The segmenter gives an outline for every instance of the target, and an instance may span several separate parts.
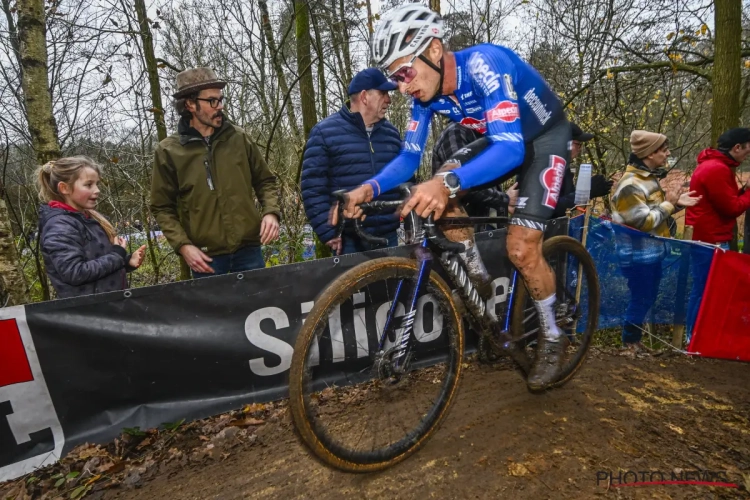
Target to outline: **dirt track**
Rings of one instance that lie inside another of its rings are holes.
[[[180,469],[162,468],[157,476],[135,489],[113,489],[95,493],[97,498],[121,499],[345,498],[587,498],[603,496],[615,498],[748,498],[745,482],[750,486],[750,400],[750,364],[662,356],[635,360],[594,352],[577,378],[563,388],[538,396],[529,394],[514,371],[471,365],[466,372],[458,399],[446,421],[434,438],[412,458],[385,472],[367,475],[352,475],[330,470],[311,458],[294,437],[289,418],[260,426],[255,444],[235,447],[224,460],[209,460]],[[597,481],[597,471],[612,471],[617,482],[618,471],[655,471],[680,474],[686,479],[696,480],[692,470],[725,471],[727,480],[742,486],[738,489],[700,486],[669,485],[607,488],[607,480]]]

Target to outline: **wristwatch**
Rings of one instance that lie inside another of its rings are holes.
[[[453,172],[449,171],[450,172],[442,172],[435,175],[438,176],[442,176],[444,185],[449,191],[449,198],[454,198],[461,189],[460,181],[457,175]]]

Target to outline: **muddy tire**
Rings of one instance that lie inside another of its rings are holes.
[[[393,466],[418,450],[434,433],[445,417],[457,393],[464,353],[464,332],[461,318],[452,300],[450,288],[436,272],[431,272],[422,296],[430,300],[429,313],[419,314],[409,340],[423,350],[436,346],[430,359],[425,353],[394,385],[380,378],[378,368],[365,368],[357,372],[345,371],[346,383],[333,385],[323,380],[323,371],[329,367],[337,368],[336,358],[325,351],[337,339],[346,337],[343,333],[333,334],[334,327],[328,326],[332,311],[341,311],[340,306],[362,290],[368,293],[372,288],[388,290],[395,281],[400,289],[418,278],[419,269],[416,261],[404,258],[388,257],[365,262],[346,272],[331,283],[318,298],[299,332],[290,369],[290,406],[296,430],[304,443],[319,460],[332,467],[348,472],[373,472]],[[372,362],[374,367],[379,367],[376,357],[384,351],[369,348],[370,355],[353,360],[361,364]],[[372,306],[376,313],[361,312],[360,318],[382,317],[383,300]],[[417,331],[424,332],[426,327],[438,332],[434,338],[420,337]],[[357,439],[351,435],[371,430],[375,436]],[[406,414],[413,406],[415,415],[412,424]],[[383,329],[376,320],[375,328],[381,338]],[[438,326],[416,327],[419,321]],[[369,346],[378,345],[378,339],[369,338]],[[374,400],[382,394],[385,404]],[[373,418],[374,412],[381,412],[383,417]],[[344,352],[343,339],[338,352]],[[371,449],[358,449],[361,443]],[[344,327],[339,324],[335,327],[341,332]],[[385,430],[374,431],[381,424]],[[437,354],[437,347],[446,350]],[[405,395],[413,389],[415,395]],[[327,331],[331,342],[324,337]]]

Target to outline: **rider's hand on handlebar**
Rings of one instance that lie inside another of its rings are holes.
[[[362,219],[364,215],[362,209],[358,206],[362,203],[368,202],[372,200],[374,195],[373,189],[371,185],[365,184],[347,193],[345,203],[343,209],[343,213],[346,218],[358,219]]]
[[[402,208],[401,216],[405,217],[413,210],[421,217],[425,218],[434,212],[434,219],[438,220],[444,211],[448,203],[449,197],[449,193],[442,180],[434,178],[430,180],[418,185],[412,189],[412,195]]]

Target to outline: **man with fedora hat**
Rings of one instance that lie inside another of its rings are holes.
[[[388,163],[398,155],[401,147],[401,139],[398,131],[384,116],[391,102],[389,92],[397,88],[397,84],[387,79],[377,68],[368,68],[355,75],[348,88],[350,100],[337,112],[318,123],[311,131],[304,153],[301,180],[302,195],[307,218],[320,240],[330,247],[334,255],[360,252],[373,249],[354,234],[352,228],[346,228],[342,237],[337,237],[335,228],[328,223],[329,212],[334,200],[331,193],[339,189],[351,190],[378,173]],[[387,238],[389,247],[398,245],[397,232],[400,222],[398,217],[388,212],[367,217],[362,223],[365,231],[376,236]],[[388,200],[399,199],[399,193],[395,190],[380,198]]]
[[[636,130],[631,133],[630,141],[632,150],[625,172],[618,183],[611,198],[613,210],[612,218],[616,222],[656,236],[670,237],[668,222],[673,213],[698,203],[700,199],[694,192],[681,193],[677,190],[663,191],[659,179],[670,155],[668,140],[665,135],[642,130]],[[646,350],[641,343],[641,326],[649,309],[656,299],[662,274],[662,262],[667,250],[661,240],[650,238],[640,238],[620,230],[616,234],[616,250],[622,273],[626,279],[631,296],[625,315],[622,334],[622,341],[629,354],[634,355]]]
[[[197,278],[265,267],[260,245],[267,244],[278,238],[280,216],[277,181],[248,133],[225,119],[223,113],[224,106],[222,90],[226,85],[210,68],[192,68],[177,74],[174,106],[181,116],[177,132],[159,143],[155,149],[150,208],[170,245],[183,256]],[[253,192],[262,208],[257,210]]]

